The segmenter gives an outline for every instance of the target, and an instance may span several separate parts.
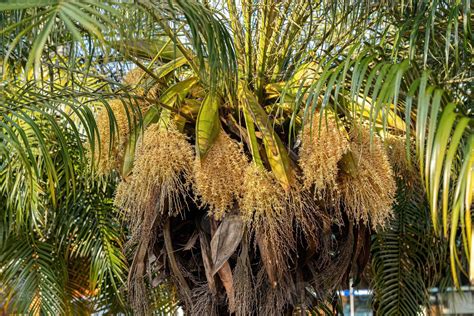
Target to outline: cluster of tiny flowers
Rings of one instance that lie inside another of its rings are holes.
[[[370,131],[363,129],[354,129],[351,133],[351,152],[355,163],[356,169],[355,173],[341,173],[340,179],[341,197],[346,213],[356,221],[363,221],[368,225],[369,221],[374,229],[383,228],[388,220],[392,215],[392,206],[394,202],[396,190],[396,184],[389,161],[381,140],[374,134],[371,141]]]
[[[256,223],[263,221],[268,217],[280,218],[284,215],[286,207],[286,194],[282,187],[274,177],[272,173],[253,163],[250,163],[244,175],[244,179],[243,195],[239,205],[241,214],[245,222],[251,222],[252,220]]]
[[[130,128],[129,117],[133,117],[132,111],[130,107],[119,100],[113,100],[109,102],[109,110],[107,107],[103,107],[98,111],[98,115],[96,120],[98,132],[100,137],[100,142],[97,142],[94,157],[98,164],[98,170],[99,174],[106,174],[115,169],[120,168],[127,143],[129,138]],[[114,124],[114,118],[116,123],[113,135],[111,134],[111,128]],[[113,119],[110,115],[109,111],[113,112]]]
[[[123,83],[129,86],[133,90],[136,95],[142,96],[146,96],[151,99],[155,98],[158,96],[160,88],[158,84],[153,85],[150,89],[144,89],[146,80],[150,78],[150,75],[140,68],[137,67],[128,72],[126,76],[123,79]],[[138,101],[143,102],[144,101]]]
[[[194,153],[191,145],[183,134],[178,131],[172,126],[165,128],[156,123],[147,128],[138,145],[131,177],[127,182],[122,182],[123,189],[119,187],[116,194],[115,203],[129,215],[131,222],[138,226],[142,225],[144,220],[148,221],[148,214],[154,214],[175,216],[183,209],[183,201],[182,197],[187,195],[192,183],[192,169],[194,158]]]
[[[245,170],[248,165],[247,159],[238,143],[231,139],[231,138],[221,130],[216,140],[203,159],[197,158],[194,165],[195,183],[197,193],[200,197],[202,203],[209,206],[209,210],[215,219],[220,219],[225,215],[226,211],[230,210],[242,194]]]
[[[315,114],[310,125],[305,127],[302,133],[302,145],[299,152],[299,164],[303,173],[303,185],[305,189],[309,189],[315,186],[316,191],[320,192],[328,190],[337,190],[338,163],[349,148],[349,143],[344,131],[339,130],[335,119],[330,115],[321,117],[319,114]]]

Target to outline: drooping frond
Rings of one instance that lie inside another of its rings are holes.
[[[446,267],[447,251],[440,245],[444,242],[434,236],[429,219],[429,210],[426,205],[419,181],[413,181],[412,175],[408,175],[397,169],[398,173],[397,180],[398,188],[393,213],[393,218],[383,231],[374,236],[371,249],[374,296],[374,307],[377,312],[386,315],[410,315],[420,313],[422,308],[429,304],[429,289],[440,281]]]
[[[55,252],[55,245],[50,242],[36,240],[32,242],[25,239],[20,241],[14,236],[12,236],[2,244],[2,254],[0,258],[4,271],[2,271],[2,283],[6,284],[11,291],[10,295],[14,297],[12,310],[22,311],[26,313],[48,313],[65,312],[65,307],[63,303],[64,292],[63,291],[64,281],[65,283],[63,262],[57,260],[50,254]]]
[[[5,268],[0,273],[1,283],[6,285],[12,304],[6,305],[11,312],[34,313],[70,313],[72,309],[79,308],[78,312],[91,310],[92,302],[99,308],[115,302],[122,306],[124,302],[119,293],[123,286],[126,267],[125,259],[121,251],[123,237],[116,212],[112,205],[110,185],[105,190],[99,181],[93,181],[86,164],[80,164],[80,149],[76,146],[74,132],[63,126],[64,143],[72,161],[74,180],[76,184],[73,192],[72,183],[66,175],[68,164],[64,162],[59,143],[53,142],[54,138],[49,138],[51,160],[58,176],[55,189],[56,205],[53,204],[50,192],[44,191],[38,196],[37,212],[42,215],[42,220],[33,225],[30,220],[17,222],[18,211],[5,202],[7,198],[3,191],[0,195],[0,201],[6,207],[2,223],[2,246],[1,266]],[[40,182],[47,181],[46,166],[38,164],[42,176]],[[41,152],[35,152],[37,158],[40,162]],[[74,266],[69,265],[71,261],[77,262]],[[23,214],[27,214],[30,209],[26,209]]]

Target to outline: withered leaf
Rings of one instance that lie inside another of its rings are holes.
[[[187,251],[191,250],[194,246],[199,236],[195,231],[191,237],[190,237],[188,241],[183,248],[183,250]]]
[[[228,215],[223,219],[213,236],[211,242],[211,255],[213,266],[212,275],[215,275],[235,251],[240,243],[243,235],[243,222],[237,215]]]
[[[206,235],[203,231],[199,231],[199,235],[201,251],[206,278],[208,282],[209,289],[212,294],[216,294],[216,288],[215,284],[214,275],[212,272],[212,263],[210,257],[210,248],[208,239]]]
[[[233,279],[231,268],[228,262],[226,261],[223,265],[218,271],[219,278],[220,278],[224,286],[228,299],[228,305],[229,311],[231,314],[235,312],[235,295]]]

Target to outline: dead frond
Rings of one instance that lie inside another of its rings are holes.
[[[252,273],[252,269],[249,254],[249,243],[250,243],[247,233],[243,238],[241,251],[237,259],[236,267],[233,272],[233,278],[235,281],[235,301],[236,309],[235,314],[238,316],[242,316],[251,315],[255,307],[255,295],[253,285],[254,282]]]

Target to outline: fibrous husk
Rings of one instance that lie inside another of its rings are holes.
[[[384,228],[387,221],[392,215],[392,207],[394,200],[396,189],[396,184],[388,158],[380,139],[374,134],[371,143],[370,130],[355,128],[351,132],[351,150],[350,157],[353,170],[342,170],[339,181],[341,190],[341,196],[343,207],[350,218],[357,222],[361,221],[368,225],[369,221],[373,229]]]
[[[202,204],[209,206],[209,213],[217,220],[221,219],[225,214],[229,210],[233,207],[234,203],[241,195],[243,183],[243,175],[248,164],[247,160],[238,143],[231,139],[224,131],[220,131],[215,142],[209,150],[203,159],[196,158],[194,166],[196,192],[200,197]]]
[[[316,192],[320,192],[337,190],[338,163],[349,148],[349,143],[346,136],[345,131],[338,128],[335,118],[330,115],[324,115],[322,118],[319,113],[315,113],[312,119],[310,126],[305,126],[301,136],[302,144],[299,154],[299,164],[303,172],[303,185],[305,189],[309,189],[315,186]]]
[[[235,296],[236,310],[235,312],[236,316],[243,316],[250,315],[255,305],[255,295],[253,285],[254,281],[253,278],[249,253],[249,242],[248,234],[244,234],[240,253],[237,259],[237,263],[233,272],[233,279],[236,280],[235,285]]]
[[[193,292],[193,304],[189,312],[190,315],[195,316],[205,315],[214,316],[218,316],[217,303],[216,303],[213,295],[209,291],[206,284],[201,285],[201,286],[196,288]]]
[[[257,315],[280,315],[284,314],[285,305],[289,302],[293,301],[294,294],[296,289],[293,280],[291,272],[283,274],[279,284],[275,286],[268,281],[265,271],[265,269],[261,269],[257,272],[255,288],[256,296],[256,301],[257,303],[255,307]]]

